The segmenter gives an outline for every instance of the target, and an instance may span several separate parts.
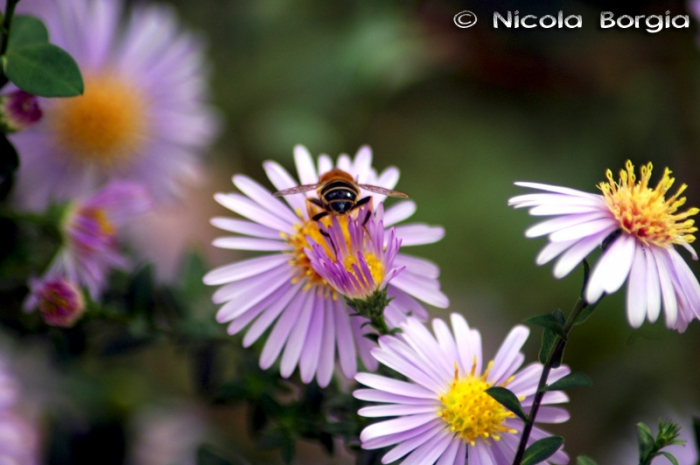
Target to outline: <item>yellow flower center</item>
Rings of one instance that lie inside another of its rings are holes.
[[[506,419],[514,417],[513,413],[508,410],[485,392],[492,384],[486,381],[493,362],[490,362],[488,368],[482,376],[475,376],[475,365],[469,375],[460,377],[456,363],[454,378],[447,392],[439,398],[443,405],[439,415],[449,426],[450,430],[467,442],[473,446],[478,438],[500,440],[502,433],[516,433],[517,431],[504,425]],[[502,385],[504,386],[511,380],[509,379]]]
[[[652,171],[652,163],[642,166],[640,170],[641,178],[638,182],[634,173],[634,165],[628,160],[624,170],[620,170],[620,183],[614,181],[612,171],[608,170],[606,174],[608,181],[598,184],[605,198],[606,204],[619,223],[623,231],[634,236],[644,244],[666,247],[672,244],[682,244],[694,242],[697,229],[694,225],[694,220],[688,218],[700,212],[699,208],[690,208],[684,212],[676,213],[678,209],[686,203],[686,197],[680,197],[688,185],[682,184],[677,192],[666,199],[665,195],[676,179],[670,177],[671,171],[666,167],[663,176],[655,188],[649,188],[649,182]]]
[[[332,224],[333,217],[329,215],[317,221],[309,219],[300,224],[295,225],[295,233],[291,235],[283,233],[282,237],[286,239],[293,248],[292,257],[289,263],[296,268],[297,272],[292,280],[293,284],[305,278],[306,282],[305,290],[318,285],[321,292],[329,292],[334,298],[338,297],[335,291],[325,279],[314,270],[305,250],[311,248],[309,238],[314,242],[322,246],[327,256],[336,263],[339,259],[335,249],[340,245],[330,246],[328,238],[321,234],[320,223],[327,227]],[[346,270],[354,276],[360,284],[364,286],[369,292],[374,292],[375,288],[370,289],[363,277],[355,272],[353,265],[358,265],[357,251],[352,249],[348,225],[349,215],[340,215],[336,217],[342,230],[346,248],[351,252],[344,258],[342,263]],[[380,259],[370,252],[363,255],[374,281],[375,287],[384,280],[384,266]]]
[[[106,74],[85,76],[85,92],[81,96],[55,100],[48,116],[55,138],[55,144],[75,162],[100,165],[104,167],[110,167],[128,162],[141,144],[147,132],[144,102],[137,90],[121,79]]]
[[[369,269],[374,282],[373,284],[373,288],[369,288],[370,283],[365,281],[362,274],[358,275],[353,266],[356,265],[361,269],[355,254],[347,256],[344,261],[343,264],[346,270],[350,273],[357,279],[359,283],[364,285],[367,292],[371,293],[377,290],[377,288],[382,282],[384,278],[384,268],[383,263],[373,254],[369,253],[364,255],[365,260]]]

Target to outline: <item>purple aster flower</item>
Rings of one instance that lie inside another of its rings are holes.
[[[64,236],[64,244],[50,266],[46,276],[50,278],[63,276],[72,282],[87,288],[93,300],[97,300],[104,289],[109,272],[114,268],[125,268],[128,263],[120,251],[117,239],[117,230],[131,218],[150,209],[150,199],[144,188],[131,182],[114,182],[92,196],[71,205],[62,224],[62,232]]]
[[[24,306],[26,311],[38,308],[42,317],[46,323],[53,326],[70,327],[82,316],[85,310],[85,303],[81,290],[72,282],[62,277],[55,277],[42,280],[34,280],[30,283],[31,293]]]
[[[397,417],[370,425],[361,432],[360,439],[365,450],[394,446],[382,459],[382,463],[390,463],[402,459],[401,464],[439,465],[464,464],[467,451],[470,465],[510,465],[514,458],[524,423],[484,391],[493,386],[506,387],[517,396],[527,413],[531,407],[543,367],[541,363],[533,363],[519,370],[525,358],[520,350],[530,333],[525,326],[516,326],[508,335],[492,361],[486,363],[483,357],[480,332],[470,328],[462,315],[452,313],[452,332],[441,319],[432,320],[434,335],[420,322],[410,316],[400,327],[403,331],[396,335],[379,337],[379,347],[372,349],[372,356],[386,366],[406,377],[407,381],[366,373],[358,373],[354,379],[369,388],[356,390],[353,395],[360,400],[381,403],[360,409],[358,413],[366,417]],[[551,405],[569,401],[567,395],[559,390],[546,393],[536,420],[545,423],[559,423],[569,420],[568,411]],[[547,460],[553,464],[568,464],[568,455],[560,449]],[[567,366],[551,370],[548,382],[554,382],[570,372]],[[530,439],[531,443],[548,436],[544,430],[534,427]]]
[[[395,268],[393,265],[402,241],[396,237],[395,228],[391,228],[385,244],[385,230],[383,224],[383,204],[378,207],[376,214],[372,214],[369,205],[359,209],[356,218],[345,216],[333,216],[331,225],[324,229],[325,234],[323,244],[317,244],[311,237],[307,240],[311,248],[304,249],[313,269],[336,291],[347,298],[365,300],[386,286],[405,266]]]
[[[542,265],[559,256],[553,275],[559,279],[572,271],[589,253],[602,244],[605,250],[591,273],[584,295],[587,302],[596,303],[603,294],[616,292],[628,279],[627,316],[630,326],[639,327],[647,317],[652,322],[657,321],[663,303],[667,327],[683,332],[690,321],[700,315],[700,283],[673,245],[679,245],[688,250],[694,259],[698,257],[691,245],[697,228],[689,217],[700,212],[696,207],[682,212],[677,211],[687,200],[681,196],[687,185],[682,185],[676,193],[665,198],[674,181],[667,168],[656,188],[649,187],[652,169],[651,163],[641,167],[641,179],[637,180],[632,163],[628,160],[625,170],[620,170],[620,182],[615,182],[611,171],[607,170],[608,181],[598,185],[604,195],[596,195],[564,187],[520,182],[515,185],[546,192],[516,196],[510,199],[508,203],[516,208],[530,208],[530,215],[557,217],[537,224],[525,232],[527,237],[548,236],[550,242],[537,256],[537,264]]]
[[[23,130],[40,120],[42,116],[42,112],[35,96],[20,90],[18,90],[0,96],[0,128],[6,133],[11,133]]]
[[[356,358],[358,353],[367,369],[376,370],[377,363],[370,354],[373,343],[362,335],[370,331],[364,324],[367,320],[360,317],[350,317],[346,306],[333,289],[312,266],[307,252],[310,248],[309,238],[318,244],[324,243],[319,224],[331,225],[332,217],[327,215],[321,222],[312,220],[305,195],[291,195],[284,197],[289,207],[256,182],[246,176],[235,175],[232,182],[243,193],[217,194],[214,198],[221,204],[249,220],[215,217],[211,224],[237,235],[215,239],[214,245],[221,248],[272,252],[263,256],[241,261],[215,269],[203,278],[208,285],[224,285],[213,295],[213,302],[223,305],[216,316],[219,322],[229,322],[228,333],[233,334],[250,327],[242,343],[248,348],[269,328],[273,328],[261,354],[260,367],[269,368],[281,354],[281,375],[288,378],[299,365],[302,380],[309,383],[315,376],[320,386],[326,386],[330,381],[334,367],[336,348],[342,372],[349,378],[356,373]],[[392,279],[387,289],[388,296],[394,298],[385,310],[386,322],[393,327],[409,313],[427,319],[427,312],[416,299],[440,307],[446,307],[449,301],[439,288],[439,269],[428,260],[397,253],[393,265],[407,268]],[[368,147],[362,147],[353,161],[346,155],[340,155],[336,167],[350,174],[361,183],[392,189],[398,181],[399,173],[395,167],[387,168],[379,177],[371,165],[372,153]],[[296,167],[302,184],[316,184],[320,175],[334,168],[332,160],[326,154],[319,157],[317,168],[305,147],[297,146],[295,150]],[[395,226],[395,236],[406,246],[426,244],[440,240],[444,234],[443,228],[419,224]],[[275,189],[282,190],[297,186],[297,182],[277,163],[268,160],[263,166]],[[390,227],[410,217],[415,210],[413,201],[402,201],[387,209],[382,217],[383,227]],[[379,205],[384,196],[362,191],[361,196],[372,195],[374,205]]]
[[[164,5],[135,6],[125,17],[122,1],[114,0],[35,0],[19,3],[18,12],[32,14],[42,19],[48,28],[52,42],[63,48],[74,57],[82,72],[85,84],[84,95],[72,98],[38,99],[45,115],[38,124],[11,137],[23,159],[16,187],[16,201],[25,208],[42,209],[52,201],[73,199],[87,194],[115,179],[128,179],[143,184],[154,199],[160,201],[180,192],[182,182],[197,176],[200,156],[217,134],[217,115],[206,104],[207,65],[204,59],[202,40],[182,31],[172,8]]]

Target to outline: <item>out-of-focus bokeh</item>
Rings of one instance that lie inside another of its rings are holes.
[[[228,214],[211,199],[214,192],[233,191],[230,175],[244,172],[272,189],[262,171],[262,161],[273,159],[293,170],[292,146],[304,143],[314,155],[353,153],[364,143],[373,147],[375,168],[397,165],[401,171],[400,188],[419,205],[414,220],[445,226],[445,239],[418,252],[440,265],[442,288],[452,301],[449,310],[431,310],[439,318],[458,311],[482,332],[487,357],[493,353],[508,330],[528,317],[561,308],[565,313],[574,305],[581,287],[582,269],[559,281],[552,278],[551,265],[539,267],[533,261],[545,241],[525,239],[524,230],[535,221],[524,212],[507,208],[506,199],[522,191],[512,184],[519,179],[562,185],[595,192],[609,167],[616,174],[628,158],[638,165],[654,162],[654,183],[667,165],[674,171],[677,185],[688,183],[688,205],[700,206],[700,56],[695,19],[688,29],[666,29],[654,34],[641,29],[601,29],[597,23],[601,11],[613,10],[617,15],[690,14],[685,2],[640,0],[635,2],[495,0],[491,1],[253,0],[171,0],[183,22],[207,40],[213,69],[212,101],[222,113],[225,128],[207,160],[206,176],[179,205],[154,214],[131,232],[156,265],[156,273],[162,281],[178,281],[177,271],[188,250],[199,250],[208,261],[203,270],[244,256],[208,245],[219,234],[208,222],[211,216]],[[571,391],[571,421],[547,429],[566,438],[566,450],[573,457],[583,453],[605,464],[623,437],[634,435],[635,423],[665,408],[690,416],[700,405],[700,324],[694,321],[683,335],[666,329],[661,321],[633,331],[625,321],[624,290],[603,300],[589,322],[574,330],[564,358],[573,370],[588,373],[595,386]],[[161,419],[155,414],[132,412],[163,400],[196,398],[189,353],[163,343],[124,355],[63,365],[54,382],[84,393],[72,417],[51,419],[55,431],[62,431],[61,424],[92,425],[81,440],[114,445],[108,463],[158,463],[136,449],[122,424],[141,425]],[[282,463],[278,452],[261,453],[245,428],[250,415],[245,406],[219,408],[202,405],[182,409],[182,430],[189,421],[201,436],[208,421],[210,440],[246,464]],[[493,29],[492,13],[514,13],[583,15],[582,29]],[[296,463],[354,463],[338,442],[334,459],[317,445],[298,443]],[[473,28],[459,29],[452,17],[467,8],[480,18]],[[223,343],[215,360],[225,374],[236,358]],[[216,308],[205,299],[198,308],[197,322],[212,321]],[[541,330],[534,328],[525,352],[534,361]],[[31,337],[24,334],[17,344],[30,344]],[[205,358],[210,346],[197,348]],[[179,435],[177,428],[162,435]]]

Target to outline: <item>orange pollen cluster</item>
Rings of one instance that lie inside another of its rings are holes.
[[[142,144],[147,134],[147,120],[144,100],[137,90],[126,81],[106,74],[85,76],[85,93],[80,96],[62,99],[56,99],[46,116],[54,136],[56,145],[68,156],[72,162],[96,165],[107,168],[127,163]]]
[[[327,216],[318,221],[315,221],[310,219],[300,224],[295,225],[295,233],[291,235],[282,232],[282,237],[293,247],[292,256],[289,263],[298,270],[291,282],[295,283],[306,279],[306,284],[303,290],[310,290],[313,286],[317,288],[319,292],[330,293],[334,299],[337,298],[337,294],[326,281],[312,268],[311,263],[306,254],[305,249],[311,249],[310,245],[308,241],[308,236],[316,243],[323,246],[328,256],[335,259],[335,252],[330,247],[321,233],[318,222],[322,222],[325,226],[329,226],[332,220],[332,216]],[[338,220],[349,242],[349,234],[347,230],[347,216],[337,216]]]
[[[667,198],[664,197],[676,179],[670,177],[671,171],[666,167],[663,176],[655,188],[649,188],[649,182],[653,168],[651,162],[641,167],[639,181],[637,181],[631,161],[626,161],[625,170],[620,170],[620,181],[615,183],[611,170],[605,172],[609,182],[603,182],[598,186],[604,194],[606,204],[619,223],[623,231],[634,236],[645,245],[654,245],[666,247],[672,244],[681,245],[694,242],[697,229],[690,217],[700,212],[699,208],[691,208],[683,212],[677,213],[678,209],[686,203],[686,197],[680,197],[687,187],[684,183],[676,193]]]
[[[440,417],[446,422],[450,430],[456,434],[463,440],[473,446],[478,438],[486,440],[492,439],[498,441],[504,433],[517,434],[517,430],[505,426],[505,420],[516,416],[504,407],[489,395],[485,391],[493,385],[486,380],[494,362],[490,362],[486,371],[480,376],[475,375],[476,364],[474,364],[470,374],[460,377],[458,367],[456,363],[454,377],[447,392],[440,397],[443,407],[439,413]],[[507,385],[513,379],[507,379],[501,386]]]

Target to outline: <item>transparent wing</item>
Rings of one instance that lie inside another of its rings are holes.
[[[392,197],[408,198],[408,195],[402,192],[383,188],[381,187],[371,185],[359,184],[361,188],[371,192]]]
[[[304,193],[316,189],[319,185],[318,183],[314,184],[301,185],[276,192],[272,195],[277,197],[295,194]]]

